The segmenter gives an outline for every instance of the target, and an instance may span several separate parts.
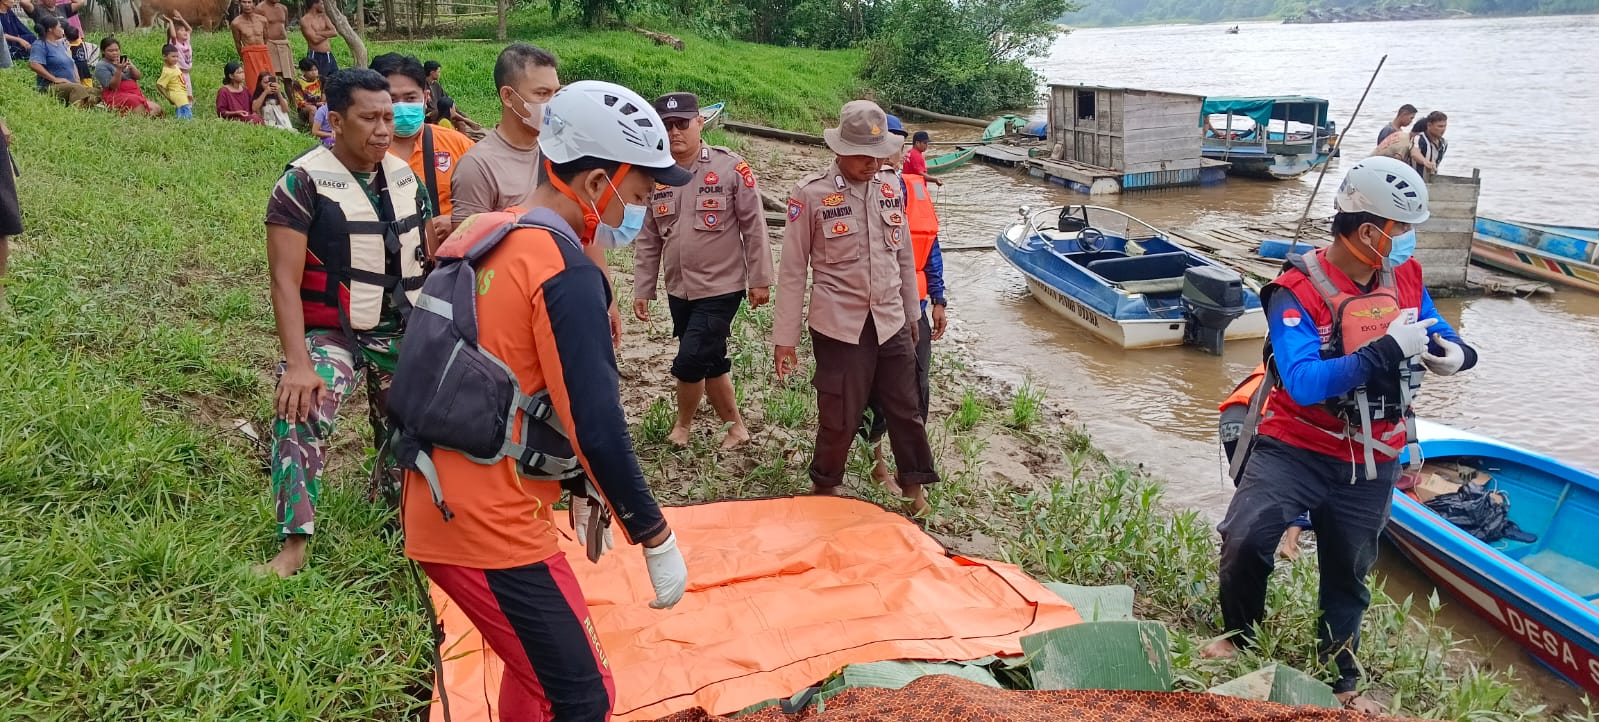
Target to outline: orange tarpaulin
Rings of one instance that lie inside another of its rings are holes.
[[[578,576],[616,682],[616,719],[652,719],[696,707],[724,715],[768,699],[788,696],[823,679],[845,665],[897,659],[962,660],[1021,653],[1020,636],[1081,622],[1072,606],[1011,565],[952,556],[909,520],[864,501],[824,497],[798,497],[717,503],[664,509],[689,568],[688,594],[672,611],[649,609],[654,594],[638,547],[620,546],[592,565],[566,529],[562,544]],[[440,589],[430,590],[446,633],[444,674],[453,722],[487,722],[498,693],[501,668],[470,624]],[[435,700],[431,719],[442,722],[442,710]]]

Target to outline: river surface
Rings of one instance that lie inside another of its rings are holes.
[[[1450,148],[1441,170],[1451,174],[1483,173],[1480,214],[1511,219],[1599,226],[1599,162],[1591,153],[1594,119],[1599,117],[1599,16],[1312,25],[1245,24],[1238,35],[1226,35],[1219,24],[1078,30],[1062,38],[1036,66],[1048,81],[1180,91],[1203,95],[1310,95],[1330,99],[1332,116],[1345,131],[1346,158],[1332,167],[1315,204],[1316,215],[1330,215],[1332,189],[1402,103],[1448,112]],[[1222,479],[1215,436],[1216,405],[1260,359],[1260,342],[1230,342],[1221,358],[1182,349],[1126,351],[1110,346],[1047,310],[1028,295],[1022,276],[992,252],[980,250],[945,254],[953,319],[989,371],[1014,382],[1030,377],[1076,417],[1106,452],[1141,464],[1169,484],[1168,501],[1219,518],[1232,494]],[[1476,369],[1452,378],[1429,377],[1417,406],[1423,416],[1501,438],[1598,470],[1599,448],[1587,436],[1599,427],[1599,297],[1564,291],[1535,299],[1483,298],[1437,301],[1443,314],[1482,355]],[[1299,218],[1311,196],[1315,174],[1288,183],[1232,179],[1218,186],[1094,198],[1094,203],[1118,208],[1160,227]],[[935,193],[946,245],[988,245],[1020,205],[1046,207],[1087,198],[975,163],[947,175]],[[1440,620],[1472,638],[1497,665],[1530,666],[1515,646],[1464,610],[1446,609]],[[1382,566],[1396,595],[1431,593],[1428,582],[1391,552]],[[1537,692],[1558,705],[1578,696],[1548,674],[1526,673]],[[1389,55],[1359,119],[1348,120],[1381,55]],[[931,125],[938,140],[972,139],[972,127]]]

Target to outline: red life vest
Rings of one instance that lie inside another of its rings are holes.
[[[1371,383],[1319,404],[1301,405],[1279,384],[1270,390],[1259,432],[1304,449],[1351,461],[1396,458],[1406,443],[1411,398],[1421,374],[1408,368],[1394,370],[1393,379],[1384,379],[1380,389]],[[1263,303],[1274,292],[1292,292],[1304,314],[1300,322],[1314,323],[1322,340],[1321,357],[1325,359],[1344,357],[1386,334],[1388,325],[1402,316],[1419,314],[1424,291],[1420,265],[1413,259],[1390,271],[1379,271],[1375,288],[1362,293],[1354,282],[1325,259],[1325,248],[1305,256],[1290,256],[1292,266],[1263,290]]]
[[[379,325],[384,307],[394,303],[405,314],[419,293],[424,279],[421,216],[416,201],[418,180],[405,161],[386,154],[378,174],[386,185],[381,215],[352,173],[325,147],[319,145],[288,164],[306,171],[315,186],[317,194],[307,235],[307,250],[300,288],[305,327],[363,331]]]
[[[928,192],[925,177],[914,174],[901,174],[907,189],[905,205],[908,226],[913,243],[914,260],[918,285],[919,298],[924,299],[928,298],[928,284],[925,268],[939,232],[939,220]]]

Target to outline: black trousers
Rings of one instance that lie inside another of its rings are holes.
[[[731,362],[727,355],[732,323],[745,296],[744,290],[732,293],[692,300],[669,296],[668,304],[673,324],[673,335],[679,339],[678,352],[672,363],[671,372],[676,379],[686,383],[694,383],[728,374],[731,369]]]
[[[919,323],[919,334],[916,346],[916,365],[917,379],[920,395],[920,413],[925,427],[928,418],[930,403],[930,369],[932,334],[928,315],[924,313]],[[880,401],[875,396],[869,399],[867,412],[863,417],[858,432],[862,438],[873,444],[879,442],[888,429],[887,418]]]
[[[15,169],[8,145],[4,140],[0,138],[0,236],[11,236],[23,234],[22,221],[17,198],[15,180]]]
[[[1388,520],[1392,492],[1400,470],[1398,461],[1378,463],[1376,478],[1366,479],[1364,465],[1295,447],[1272,437],[1259,437],[1243,473],[1243,478],[1221,524],[1220,598],[1226,630],[1239,633],[1235,640],[1242,646],[1253,640],[1254,628],[1264,617],[1268,577],[1273,571],[1275,549],[1286,527],[1308,508],[1317,537],[1320,572],[1318,636],[1322,658],[1335,658],[1342,677],[1334,687],[1336,692],[1354,691],[1360,673],[1356,660],[1361,622],[1370,600],[1366,579],[1376,561],[1381,532]]]
[[[907,327],[879,345],[874,324],[869,315],[858,343],[846,343],[812,331],[816,368],[813,384],[816,388],[819,423],[809,478],[819,487],[834,487],[842,484],[851,445],[867,404],[874,397],[880,400],[901,484],[927,484],[939,481],[923,421],[916,380],[916,351]]]

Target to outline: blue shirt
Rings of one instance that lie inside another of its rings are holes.
[[[20,38],[25,41],[31,46],[37,43],[38,39],[36,35],[29,30],[14,13],[9,12],[0,12],[0,30],[3,34]],[[25,52],[20,45],[8,40],[6,49],[15,57],[19,57]]]
[[[1315,324],[1301,321],[1309,318],[1293,293],[1283,290],[1271,295],[1267,312],[1270,340],[1276,366],[1284,388],[1298,404],[1309,406],[1337,397],[1367,382],[1368,378],[1381,367],[1381,359],[1375,354],[1362,351],[1331,359],[1321,359],[1321,339]],[[1436,323],[1428,330],[1429,335],[1435,333],[1468,349],[1458,334],[1438,312],[1428,292],[1423,288],[1418,320],[1435,319]],[[1442,349],[1434,342],[1429,342],[1429,353],[1442,354]],[[1475,353],[1467,350],[1467,363],[1462,369],[1473,366]],[[1295,321],[1291,324],[1284,321],[1285,311],[1294,310],[1288,317]]]
[[[71,55],[70,49],[64,39],[56,43],[42,41],[33,44],[29,59],[30,63],[40,63],[50,75],[72,82],[80,82],[76,64]],[[37,88],[42,92],[51,84],[40,76],[37,80]]]

